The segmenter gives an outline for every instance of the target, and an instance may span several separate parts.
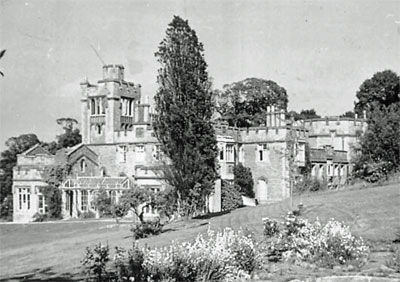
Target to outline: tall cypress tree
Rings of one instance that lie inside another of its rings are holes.
[[[164,175],[167,183],[174,187],[180,208],[188,216],[204,208],[207,197],[211,192],[215,181],[218,176],[216,164],[217,150],[215,133],[211,121],[213,110],[212,97],[205,59],[203,45],[199,42],[195,31],[190,28],[187,20],[174,16],[166,31],[166,36],[160,44],[158,50],[155,55],[161,65],[158,76],[159,88],[155,97],[157,116],[154,122],[154,128],[158,139],[162,145],[162,151],[169,160],[169,164],[164,166]]]

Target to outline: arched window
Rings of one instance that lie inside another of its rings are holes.
[[[100,124],[96,126],[97,132],[99,135],[102,133],[102,125]]]
[[[86,165],[87,166],[85,161],[83,158],[80,162],[80,169],[82,173],[84,173],[86,169]]]

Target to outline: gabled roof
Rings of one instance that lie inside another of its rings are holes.
[[[28,156],[45,155],[51,155],[47,150],[42,147],[40,143],[37,143],[37,144],[27,150],[20,155],[23,155]]]

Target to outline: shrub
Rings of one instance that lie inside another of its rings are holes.
[[[79,213],[79,218],[84,219],[88,219],[97,217],[95,216],[97,215],[93,212],[89,210],[90,211],[87,211]]]
[[[240,188],[235,184],[229,184],[228,182],[224,181],[222,182],[221,193],[221,200],[222,210],[229,211],[237,208],[242,206],[243,204]]]
[[[48,219],[48,215],[47,214],[35,213],[33,216],[33,222],[42,222],[47,220]]]
[[[273,236],[279,233],[279,223],[275,220],[267,218],[263,218],[264,232],[264,236],[266,236],[268,238]]]
[[[250,277],[250,272],[259,264],[258,257],[252,236],[241,230],[236,232],[230,229],[226,229],[221,232],[208,231],[207,236],[198,235],[194,241],[180,244],[174,243],[168,247],[153,249],[146,249],[140,250],[136,244],[127,252],[119,247],[115,249],[113,268],[107,266],[109,260],[109,248],[99,245],[92,250],[88,247],[84,258],[81,262],[89,275],[88,278],[93,278],[97,281],[188,281],[233,281]]]
[[[145,238],[152,235],[157,235],[161,233],[162,229],[162,225],[158,222],[145,222],[132,226],[131,230],[133,233],[133,237],[136,239]]]
[[[400,247],[397,247],[394,251],[394,253],[392,257],[388,260],[387,259],[386,263],[385,263],[387,267],[394,269],[397,273],[400,273]]]
[[[255,196],[253,186],[254,188],[254,183],[251,170],[249,167],[244,167],[241,162],[239,164],[235,166],[233,170],[234,178],[234,182],[239,188],[240,194],[252,198]]]
[[[313,192],[320,191],[326,189],[327,185],[322,181],[315,178],[309,177],[304,177],[303,180],[296,183],[294,188],[296,193]]]
[[[94,205],[99,212],[100,213],[100,217],[112,215],[111,204],[111,199],[106,191],[102,188],[101,188],[98,192],[93,202]]]
[[[323,225],[317,220],[314,224],[307,221],[291,215],[286,218],[281,231],[276,237],[276,241],[271,243],[269,250],[273,256],[280,254],[282,259],[286,260],[305,261],[311,262],[323,266],[327,266],[331,267],[340,264],[353,264],[359,266],[364,262],[368,254],[368,248],[361,238],[356,238],[350,233],[349,228],[342,223],[332,219]]]
[[[85,271],[87,276],[87,280],[93,278],[97,282],[108,281],[109,277],[108,273],[106,269],[107,268],[107,264],[110,260],[109,255],[109,249],[108,245],[104,246],[100,243],[91,250],[88,246],[86,249],[86,253],[84,257],[80,263],[85,267]]]

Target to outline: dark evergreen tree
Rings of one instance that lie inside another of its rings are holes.
[[[252,198],[255,196],[253,187],[254,185],[253,177],[252,176],[251,169],[247,167],[245,167],[240,163],[234,167],[234,183],[239,187],[241,195],[243,195]]]
[[[217,154],[216,137],[211,121],[213,110],[212,97],[202,43],[199,42],[195,31],[191,29],[187,21],[175,16],[166,31],[166,36],[160,44],[156,56],[161,66],[159,70],[158,79],[159,88],[155,97],[157,116],[154,122],[154,128],[158,139],[162,145],[162,152],[169,158],[170,164],[165,166],[164,173],[167,182],[175,189],[180,209],[188,216],[204,208],[206,199],[211,192],[217,176],[216,160]]]

